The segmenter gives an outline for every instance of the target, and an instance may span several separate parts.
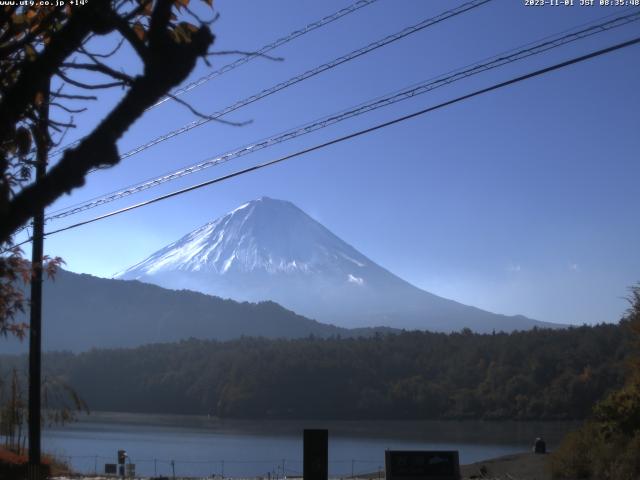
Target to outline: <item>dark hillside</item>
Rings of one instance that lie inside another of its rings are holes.
[[[269,338],[297,338],[312,335],[324,337],[335,335],[349,335],[349,330],[320,323],[301,316],[272,302],[252,303],[233,301],[186,290],[175,291],[140,282],[105,279],[83,274],[77,274],[61,270],[54,281],[47,281],[44,290],[43,340],[45,350],[59,350],[82,351],[94,348],[134,347],[150,343],[173,342],[192,337],[203,339],[227,340],[247,335]],[[10,341],[3,340],[0,346],[2,353],[13,353],[25,350],[26,345],[20,345],[16,340]]]
[[[481,335],[465,332],[450,334],[414,332],[365,338],[273,340],[248,338],[226,342],[190,340],[178,343],[151,345],[134,349],[98,350],[80,354],[58,353],[45,356],[44,363],[50,374],[60,375],[75,388],[94,410],[205,414],[237,418],[279,418],[396,419],[474,418],[495,419],[583,419],[598,399],[622,384],[623,362],[629,351],[628,337],[622,325],[600,325],[562,330],[536,330],[509,334]],[[0,359],[5,368],[16,361],[16,356]]]

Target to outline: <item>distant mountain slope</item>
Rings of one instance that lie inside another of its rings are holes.
[[[453,331],[468,327],[478,332],[509,331],[535,327],[559,327],[559,325],[536,321],[522,316],[499,315],[443,298],[417,288],[378,265],[339,238],[290,202],[263,197],[241,206],[212,222],[188,234],[116,276],[122,279],[135,279],[169,288],[180,289],[184,288],[234,299],[251,301],[272,300],[310,318],[346,327],[388,326],[393,328],[424,329],[436,331]]]
[[[326,337],[334,335],[349,336],[366,332],[355,332],[310,320],[271,302],[257,304],[236,302],[189,291],[174,291],[138,282],[104,279],[82,274],[77,274],[61,270],[54,281],[46,281],[44,290],[43,341],[45,350],[62,350],[81,351],[96,347],[103,348],[132,347],[150,343],[177,341],[190,338],[226,340],[247,336],[260,336],[268,338],[297,338],[311,335]],[[15,340],[6,341],[3,338],[0,348],[3,353],[11,353],[24,350],[28,341],[21,345]]]

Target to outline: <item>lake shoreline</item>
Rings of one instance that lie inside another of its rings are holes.
[[[479,461],[461,466],[461,480],[483,479],[488,480],[510,480],[516,478],[520,480],[551,480],[551,475],[549,469],[550,454],[539,455],[529,452],[517,453]],[[52,477],[52,480],[111,480],[115,477],[108,477],[97,475],[74,475],[69,475]],[[384,478],[384,472],[373,472],[365,475],[335,477],[333,475],[330,479],[376,480]],[[200,479],[206,477],[191,477],[177,476],[175,480],[191,480]],[[258,476],[254,477],[224,477],[230,480],[237,478],[250,478],[254,480],[263,480],[264,477]],[[302,479],[298,476],[288,476],[289,479]],[[141,479],[154,478],[146,475],[146,477],[135,477]]]
[[[463,480],[478,478],[489,480],[509,480],[515,478],[522,480],[551,480],[551,474],[549,468],[550,454],[535,454],[531,452],[506,455],[490,459],[478,461],[470,464],[461,466],[461,474]]]
[[[461,465],[472,465],[529,451],[536,437],[545,437],[549,451],[556,448],[566,433],[574,429],[575,425],[544,422],[484,422],[480,421],[438,422],[331,422],[319,421],[291,422],[219,421],[205,417],[102,414],[82,418],[79,422],[59,427],[48,428],[43,431],[43,450],[66,460],[73,471],[89,475],[104,472],[105,464],[115,463],[118,449],[126,450],[137,474],[146,478],[157,476],[172,478],[174,469],[176,477],[185,478],[238,478],[282,478],[283,471],[291,478],[302,475],[302,433],[305,428],[323,428],[329,430],[329,465],[331,478],[381,478],[386,450],[459,450]]]

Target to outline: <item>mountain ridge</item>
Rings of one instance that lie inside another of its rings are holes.
[[[173,289],[187,289],[242,301],[272,300],[306,317],[347,328],[385,325],[393,328],[441,331],[455,331],[467,327],[479,332],[508,331],[539,327],[555,328],[563,326],[530,319],[521,315],[509,316],[489,312],[432,294],[412,285],[371,260],[289,201],[261,197],[244,204],[187,234],[117,275],[118,279],[134,279]]]
[[[85,274],[79,274],[59,269],[54,279],[45,280],[43,291],[43,350],[48,351],[83,351],[93,348],[130,348],[152,343],[176,342],[192,338],[225,341],[245,336],[292,339],[313,336],[324,338],[335,336],[350,337],[373,335],[377,330],[385,333],[388,329],[370,329],[350,330],[308,319],[273,302],[251,303],[234,301],[191,291],[176,291],[141,282],[107,279]],[[24,352],[29,343],[10,338],[2,342],[2,353]],[[28,318],[23,314],[15,320],[28,322]]]

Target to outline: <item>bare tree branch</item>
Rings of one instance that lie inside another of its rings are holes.
[[[214,38],[208,27],[202,27],[191,34],[189,42],[175,42],[168,28],[171,16],[172,0],[158,0],[153,10],[149,32],[148,51],[143,74],[134,78],[132,84],[122,99],[98,126],[74,148],[67,149],[58,163],[51,168],[43,179],[22,189],[0,212],[0,243],[7,241],[15,230],[29,220],[37,209],[50,204],[60,196],[84,184],[85,177],[90,170],[103,166],[111,166],[120,162],[116,142],[147,109],[183,81],[195,66],[197,59],[205,56]],[[0,126],[11,120],[11,110],[6,111],[3,101],[0,105]],[[49,65],[39,68],[52,74],[58,70],[65,57],[58,53],[54,59],[59,59],[54,68]],[[73,36],[75,50],[82,43],[82,36]],[[84,35],[89,34],[85,28]]]
[[[121,38],[115,47],[110,51],[106,53],[101,53],[89,52],[83,47],[80,48],[80,51],[91,58],[109,58],[116,54],[120,49],[124,43],[125,39]]]
[[[195,109],[192,105],[176,96],[170,93],[167,93],[166,96],[189,109],[191,113],[203,119],[209,120],[216,121],[223,124],[231,126],[245,126],[253,122],[250,120],[242,122],[235,122],[226,120],[219,118],[213,117],[202,113]]]
[[[67,134],[70,130],[70,128],[66,128],[62,133],[57,141],[53,142],[52,140],[51,146],[56,148],[60,146],[65,138]],[[72,116],[72,120],[73,122],[73,118]]]
[[[68,123],[60,122],[50,119],[48,122],[49,126],[54,127],[77,128],[76,127],[78,126],[73,123]],[[58,131],[62,131],[60,130],[58,129]]]
[[[116,79],[125,84],[132,84],[133,78],[125,73],[119,72],[99,62],[91,64],[85,63],[64,63],[60,65],[65,68],[86,70],[98,72]]]
[[[13,125],[16,125],[41,88],[41,84],[32,79],[46,79],[51,77],[65,59],[80,46],[83,40],[96,26],[100,26],[100,16],[109,6],[109,0],[93,0],[91,2],[79,9],[75,10],[66,23],[56,33],[34,61],[25,60],[19,64],[17,70],[20,74],[14,83],[6,89],[0,101],[0,141],[11,135]],[[101,32],[108,33],[108,29],[103,28]]]
[[[115,21],[116,28],[119,33],[123,36],[136,52],[143,62],[145,62],[148,55],[148,51],[147,47],[144,42],[140,39],[129,25],[124,19],[118,17]]]
[[[57,102],[49,102],[49,105],[55,107],[59,108],[69,113],[81,113],[88,110],[86,107],[78,109],[72,109],[61,104]]]
[[[183,8],[185,9],[185,11],[196,21],[197,21],[199,25],[204,26],[210,26],[218,20],[220,16],[220,14],[216,12],[212,18],[208,20],[203,19],[197,14],[188,6],[187,6]]]
[[[58,93],[52,94],[53,95],[51,96],[55,98],[60,98],[72,100],[97,100],[97,96],[81,95],[74,95]]]
[[[57,71],[55,74],[68,83],[79,88],[88,89],[107,89],[117,87],[122,87],[127,85],[127,83],[122,81],[114,82],[99,84],[89,84],[72,79],[60,71]]]

